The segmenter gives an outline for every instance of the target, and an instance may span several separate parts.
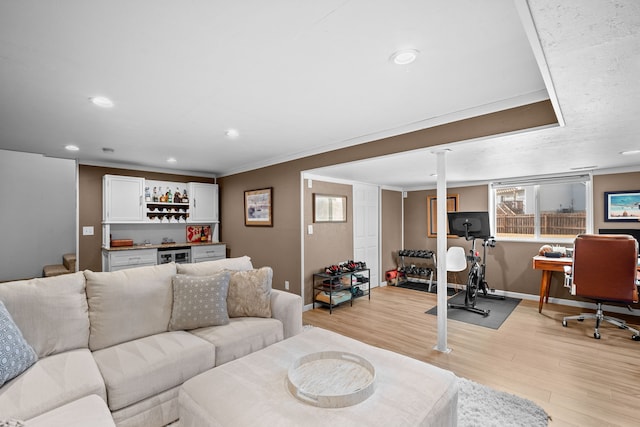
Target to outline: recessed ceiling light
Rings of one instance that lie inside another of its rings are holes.
[[[102,96],[97,96],[95,97],[91,97],[90,100],[93,104],[102,108],[110,108],[114,106],[114,105],[113,101],[106,97]]]
[[[631,155],[640,154],[640,150],[627,150],[629,151],[623,151],[619,153],[622,155]]]
[[[69,151],[79,151],[79,147],[75,145],[71,144],[65,146],[65,149]]]
[[[419,51],[415,49],[403,49],[405,50],[400,50],[396,52],[391,55],[390,60],[394,63],[398,65],[407,65],[415,61],[419,53]]]
[[[230,138],[236,138],[239,136],[239,132],[235,129],[228,129],[225,133],[226,136]]]
[[[167,159],[167,162],[170,163],[175,163],[178,161],[175,158],[171,157]]]

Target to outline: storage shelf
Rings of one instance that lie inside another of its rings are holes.
[[[365,268],[351,271],[346,271],[338,274],[320,273],[313,274],[313,287],[314,291],[313,305],[318,304],[328,307],[331,315],[333,308],[348,302],[353,306],[353,300],[363,297],[371,298],[370,291],[370,269]],[[348,293],[349,298],[334,303],[334,295],[343,292]],[[329,301],[319,300],[316,297],[321,293],[329,294]]]
[[[145,202],[147,206],[153,205],[154,206],[182,206],[188,208],[190,203],[186,202],[175,203],[173,202],[147,202],[149,201]]]

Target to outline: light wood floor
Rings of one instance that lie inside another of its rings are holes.
[[[608,324],[601,327],[601,340],[592,338],[594,321],[570,322],[567,328],[561,326],[563,315],[576,314],[581,310],[577,308],[545,303],[542,313],[538,313],[537,301],[522,301],[498,331],[455,321],[448,321],[448,346],[452,351],[446,354],[432,349],[437,341],[436,317],[424,313],[436,304],[436,295],[389,286],[373,289],[371,299],[361,298],[355,301],[352,308],[348,304],[335,308],[331,316],[326,308],[318,308],[303,313],[303,323],[331,330],[367,343],[412,357],[452,371],[459,376],[530,399],[543,407],[552,418],[549,426],[640,426],[640,342],[631,340],[631,333]],[[630,316],[629,323],[638,326],[638,319]]]

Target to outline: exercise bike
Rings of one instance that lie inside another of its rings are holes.
[[[465,238],[465,240],[473,242],[467,258],[470,264],[468,279],[466,285],[465,301],[464,304],[448,304],[448,308],[458,309],[462,309],[486,316],[489,316],[490,311],[476,307],[476,301],[479,291],[484,297],[493,298],[504,299],[504,296],[490,295],[489,292],[495,292],[489,287],[485,278],[486,266],[486,247],[495,247],[496,242],[494,238],[489,235],[488,212],[457,212],[459,213],[448,213],[450,228],[452,233]],[[475,248],[477,237],[483,240],[483,254],[481,258]]]

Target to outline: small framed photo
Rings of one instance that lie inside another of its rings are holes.
[[[608,222],[615,222],[640,221],[640,190],[633,191],[626,191],[604,192],[604,220]]]
[[[427,237],[437,237],[437,196],[427,196]],[[457,212],[459,204],[459,194],[450,194],[446,196],[447,212]],[[448,234],[447,237],[456,237],[458,236]],[[448,230],[448,225],[446,225],[446,229]]]
[[[246,191],[244,193],[244,204],[245,226],[258,226],[273,227],[273,187],[261,189]]]
[[[314,222],[317,223],[343,222],[347,222],[347,197],[339,195],[314,194],[313,202]]]

